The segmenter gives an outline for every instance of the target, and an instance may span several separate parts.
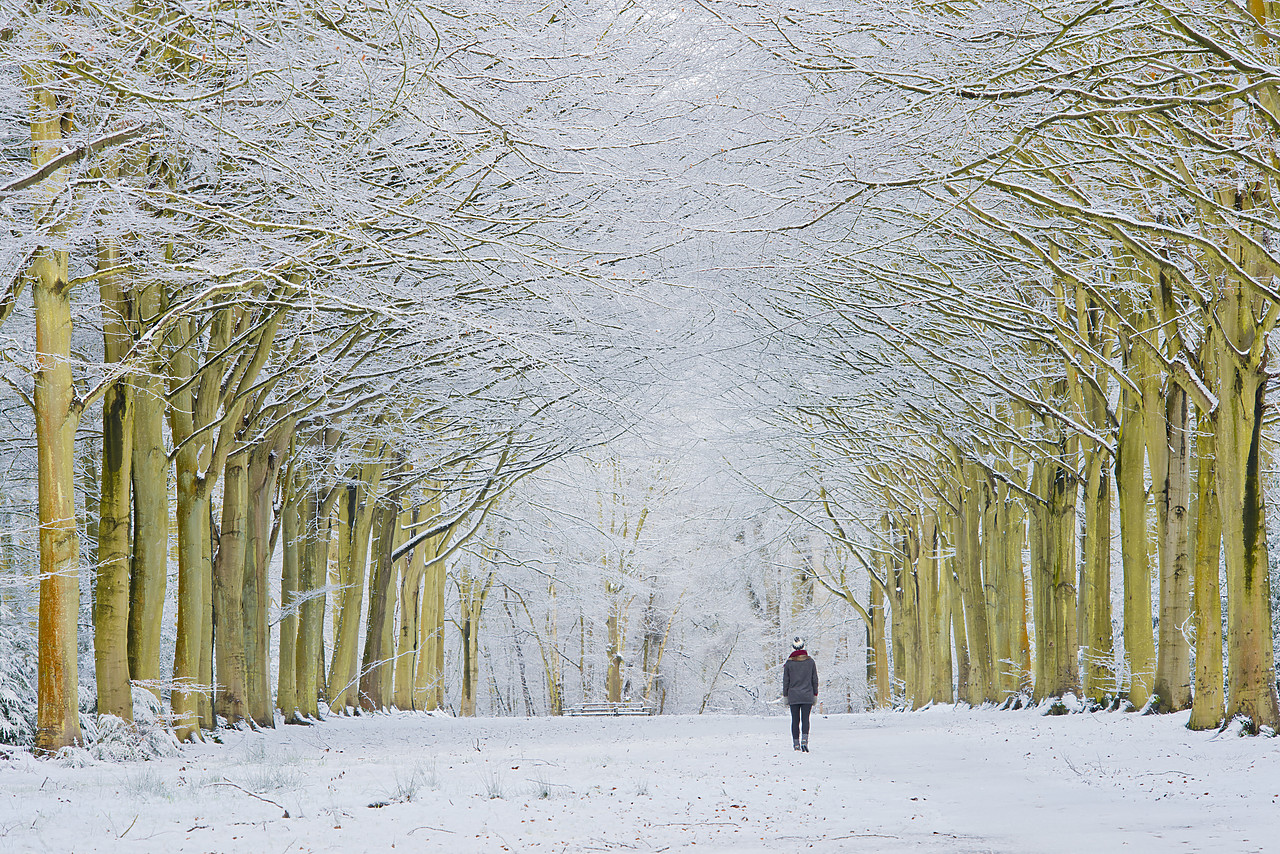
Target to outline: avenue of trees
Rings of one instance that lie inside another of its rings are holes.
[[[569,168],[547,115],[571,108],[578,94],[517,51],[505,18],[418,5],[348,9],[322,4],[123,4],[87,2],[16,7],[3,30],[6,127],[27,132],[7,137],[5,277],[0,312],[5,344],[5,564],[39,578],[37,748],[50,752],[76,741],[81,581],[89,581],[97,711],[131,718],[133,685],[169,695],[178,737],[191,738],[215,723],[314,715],[320,695],[334,708],[433,703],[443,566],[515,481],[621,424],[610,378],[583,379],[586,365],[634,366],[618,383],[642,381],[622,317],[585,313],[606,277],[613,295],[626,292],[627,276],[593,271],[585,187],[547,182],[547,160]],[[161,661],[164,603],[176,567],[176,651]],[[400,598],[422,602],[394,628],[391,584],[402,566]],[[282,607],[278,650],[269,645],[272,599]],[[322,639],[326,601],[335,605],[332,649]],[[279,589],[267,588],[273,555],[284,565]]]
[[[62,0],[5,6],[0,23],[0,209],[6,229],[0,247],[0,662],[34,622],[38,719],[24,736],[5,715],[16,676],[0,677],[0,734],[51,753],[79,741],[80,684],[93,684],[95,711],[131,720],[139,689],[165,701],[179,740],[217,728],[387,708],[557,715],[580,699],[635,700],[662,711],[767,708],[784,634],[822,637],[839,710],[890,704],[1067,702],[1189,713],[1197,730],[1244,716],[1254,730],[1278,728],[1268,511],[1273,432],[1270,345],[1280,310],[1276,252],[1280,31],[1269,3],[874,3],[853,9],[789,4],[478,4]]]
[[[995,2],[780,17],[781,26],[743,28],[783,64],[821,83],[829,118],[806,129],[837,172],[807,197],[777,246],[785,275],[772,285],[773,329],[810,355],[813,374],[785,421],[808,438],[803,455],[817,473],[793,500],[807,520],[857,555],[873,583],[863,608],[874,631],[877,699],[888,703],[895,682],[909,705],[960,699],[973,703],[1074,696],[1165,712],[1191,708],[1191,727],[1208,729],[1241,715],[1257,728],[1278,726],[1267,510],[1271,445],[1271,338],[1280,309],[1276,286],[1277,40],[1271,3],[1033,5]]]

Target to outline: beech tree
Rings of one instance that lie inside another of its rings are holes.
[[[1043,684],[1049,694],[1075,689],[1073,610],[1080,609],[1087,660],[1084,690],[1099,700],[1107,649],[1103,590],[1110,493],[1102,473],[1115,464],[1125,582],[1125,643],[1129,700],[1169,711],[1191,703],[1189,646],[1181,634],[1191,616],[1191,459],[1231,455],[1220,442],[1249,422],[1229,413],[1253,392],[1245,376],[1266,348],[1271,263],[1256,234],[1260,205],[1242,198],[1239,187],[1267,189],[1267,155],[1257,148],[1271,83],[1263,73],[1246,93],[1235,85],[1249,62],[1266,63],[1266,10],[1161,8],[1136,14],[1087,7],[1065,16],[1015,3],[963,10],[849,12],[837,26],[829,15],[749,18],[727,9],[721,13],[784,65],[833,85],[849,81],[831,100],[841,119],[819,129],[814,157],[851,163],[840,182],[805,194],[811,202],[787,223],[786,267],[821,307],[812,327],[846,324],[921,356],[912,366],[931,377],[959,368],[958,398],[977,399],[993,384],[1044,422],[1034,443],[1037,475],[1021,484],[1033,493],[1031,539],[1037,658],[1049,650]],[[1242,541],[1253,542],[1260,528],[1222,533],[1228,574],[1229,650],[1236,677],[1229,677],[1227,713],[1275,726],[1269,619],[1255,599],[1268,573],[1243,570]],[[1022,338],[1058,362],[1040,388],[957,343],[983,327]],[[1062,531],[1047,589],[1036,596],[1036,553],[1058,535]],[[1086,513],[1083,562],[1076,563],[1071,521],[1078,487],[1082,482]],[[1150,554],[1159,570],[1159,638],[1150,637]],[[1145,471],[1151,472],[1158,534],[1150,545],[1146,538]],[[827,276],[796,264],[800,252],[830,257],[840,272]],[[1248,510],[1219,492],[1218,510],[1261,522],[1261,503]],[[1191,440],[1189,401],[1218,442]],[[1195,596],[1198,626],[1216,619],[1217,599]],[[1217,488],[1241,496],[1249,475],[1218,475]],[[906,327],[894,307],[919,306],[922,326]],[[856,297],[827,286],[841,276],[862,289]],[[1208,542],[1198,556],[1212,573],[1218,549]],[[1041,296],[1008,299],[991,296],[991,283],[1002,289]],[[1197,658],[1207,668],[1214,659],[1211,631]],[[1211,725],[1214,688],[1195,725]],[[946,334],[926,333],[935,311]],[[1210,376],[1230,351],[1228,374]],[[875,286],[889,282],[907,301]],[[981,30],[984,48],[967,37]],[[969,318],[965,332],[951,317]],[[904,69],[901,55],[919,58]]]
[[[38,302],[35,318],[65,338],[40,333],[41,363],[31,399],[38,412],[45,517],[46,570],[42,747],[52,751],[75,740],[76,547],[70,445],[81,410],[105,397],[103,474],[93,516],[101,565],[93,572],[100,711],[131,715],[130,681],[140,680],[161,691],[158,639],[168,525],[164,423],[167,419],[177,485],[179,615],[172,698],[180,737],[191,739],[221,716],[271,724],[265,572],[280,528],[295,530],[292,506],[277,523],[273,501],[280,478],[291,496],[297,428],[331,445],[348,439],[378,455],[404,453],[377,433],[379,423],[434,428],[443,454],[437,495],[475,494],[466,474],[521,427],[545,431],[501,477],[524,475],[566,448],[563,436],[586,425],[546,406],[592,387],[571,371],[611,351],[608,346],[565,348],[567,322],[554,304],[567,280],[599,278],[580,265],[590,252],[563,239],[560,221],[582,210],[577,188],[548,193],[542,166],[529,156],[555,140],[508,90],[472,72],[512,36],[502,16],[483,14],[467,20],[427,7],[336,15],[308,5],[232,8],[215,2],[173,12],[80,3],[62,21],[32,7],[14,27],[32,108],[33,170],[8,180],[3,189],[33,213],[21,236]],[[76,264],[96,268],[106,354],[89,392],[70,399],[70,271]],[[302,620],[294,643],[304,714],[314,713],[318,632],[326,538],[297,563]],[[428,401],[431,386],[447,390],[433,401],[387,422],[387,403],[410,385],[388,381],[408,365],[439,374],[413,396]],[[320,482],[311,491],[306,533],[327,531],[338,492]],[[336,649],[329,695],[355,679],[349,635],[362,595]],[[4,314],[11,314],[27,278],[18,275],[8,286]],[[561,75],[538,72],[528,82],[553,89]],[[347,569],[352,579],[365,571],[359,552]],[[74,256],[86,239],[95,242],[95,255]],[[366,477],[370,503],[383,499]],[[301,372],[310,384],[281,381]],[[524,401],[543,417],[534,425]],[[379,673],[384,650],[371,651]],[[369,353],[388,353],[370,368]]]

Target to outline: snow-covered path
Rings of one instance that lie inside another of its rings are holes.
[[[940,708],[912,714],[814,715],[813,754],[793,753],[784,717],[699,717],[457,720],[418,714],[366,716],[262,733],[224,732],[224,743],[192,746],[182,756],[144,763],[70,768],[20,755],[0,762],[0,851],[175,852],[592,851],[863,852],[1274,851],[1280,835],[1280,741],[1188,733],[1182,716],[1158,718],[1105,714],[1044,718],[1034,713]]]

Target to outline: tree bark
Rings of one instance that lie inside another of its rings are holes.
[[[1214,301],[1218,325],[1215,331],[1219,405],[1216,419],[1217,483],[1226,567],[1228,614],[1228,655],[1227,718],[1248,717],[1254,727],[1280,727],[1280,710],[1277,703],[1271,621],[1271,598],[1263,480],[1262,440],[1269,353],[1265,326],[1258,320],[1263,301],[1251,295],[1245,282],[1230,279]],[[1247,198],[1239,202],[1241,207],[1252,206]]]
[[[964,612],[969,665],[969,702],[974,705],[996,700],[989,616],[982,577],[980,535],[981,506],[978,492],[979,488],[975,467],[969,464],[957,463],[957,470],[965,485],[964,493],[957,496],[961,515],[957,520],[956,566]]]
[[[80,415],[72,383],[71,358],[71,313],[68,252],[45,245],[36,251],[30,272],[36,327],[36,365],[34,388],[37,458],[40,587],[38,625],[37,725],[35,746],[39,753],[52,753],[79,742],[77,637],[79,602],[79,545],[75,501],[74,439]],[[55,93],[56,81],[51,65],[44,63],[22,68],[32,95],[30,121],[33,166],[40,167],[60,153],[63,115]],[[39,224],[49,229],[51,237],[58,237],[65,227],[55,223],[60,214],[52,209],[68,180],[64,169],[49,179]]]
[[[562,716],[564,711],[564,669],[559,647],[558,602],[555,581],[548,582],[548,594],[550,605],[546,619],[546,641],[543,650],[544,667],[546,672],[548,696],[548,713],[553,716]],[[650,672],[655,676],[646,683],[646,702],[650,703],[654,702],[654,693],[657,689],[656,684],[656,674],[659,664],[655,661]]]
[[[458,580],[460,616],[462,681],[459,714],[465,716],[475,716],[477,711],[477,695],[479,684],[479,638],[483,609],[495,579],[490,553],[486,546],[480,561],[486,572],[484,580],[475,575],[465,561],[459,568]]]
[[[611,612],[606,618],[606,631],[607,643],[606,656],[607,660],[606,677],[606,699],[610,702],[622,702],[622,666],[623,658],[621,644],[621,622],[615,595],[607,594],[610,601]]]
[[[1003,626],[1000,653],[1002,657],[1001,690],[1006,698],[1024,691],[1029,675],[1026,612],[1026,588],[1023,567],[1023,554],[1026,538],[1025,513],[1020,502],[1011,496],[1009,488],[1002,484],[997,491],[997,512],[995,516],[999,547],[1003,550],[1002,575],[997,590],[998,618]]]
[[[419,626],[422,614],[423,599],[422,590],[425,567],[422,558],[425,551],[423,545],[419,544],[405,556],[399,594],[400,616],[396,647],[396,661],[394,669],[394,684],[391,704],[393,708],[409,710],[414,708],[415,669],[419,658],[420,631]],[[433,513],[423,517],[423,507],[415,507],[401,516],[401,527],[413,530],[421,520],[425,522]]]
[[[940,523],[946,518],[943,507],[939,506],[933,515],[934,587],[937,603],[934,613],[934,622],[930,628],[934,638],[933,645],[935,662],[933,676],[933,696],[937,702],[950,703],[955,699],[953,678],[952,635],[952,609],[957,606],[953,603],[950,559],[943,555],[943,531]]]
[[[170,529],[168,462],[164,441],[165,398],[159,366],[153,362],[149,368],[132,377],[134,410],[131,472],[133,489],[133,551],[129,611],[129,662],[131,678],[151,683],[149,687],[159,698],[160,650],[164,601],[167,582]],[[159,313],[161,304],[160,285],[154,284],[143,289],[136,300],[139,325],[146,328]]]
[[[1007,556],[1002,528],[1003,510],[999,490],[984,476],[982,484],[980,547],[982,558],[984,595],[989,620],[993,689],[993,697],[998,702],[1004,702],[1016,691],[1011,656],[1011,633],[1012,625],[1007,608],[1004,584],[1007,573],[1004,563]]]
[[[208,519],[209,509],[208,499],[194,461],[195,448],[178,452],[176,464],[178,470],[176,504],[179,568],[177,623],[177,639],[174,664],[174,686],[171,697],[176,733],[180,740],[186,741],[199,736],[199,712],[197,692],[194,687],[200,680],[200,649],[204,611],[202,606],[204,557],[203,542],[209,539]]]
[[[133,709],[128,655],[130,572],[131,475],[133,427],[133,393],[129,382],[123,377],[112,384],[103,397],[102,436],[102,469],[100,484],[97,560],[93,591],[94,647],[98,711],[132,721]],[[119,363],[131,347],[132,306],[125,285],[126,277],[120,268],[123,262],[119,247],[112,241],[101,241],[98,247],[98,272],[104,336],[104,352],[106,363]]]
[[[1080,690],[1078,624],[1077,620],[1078,592],[1076,587],[1077,573],[1077,532],[1078,478],[1075,471],[1077,438],[1069,437],[1061,444],[1062,461],[1053,463],[1055,468],[1050,506],[1055,524],[1056,541],[1053,568],[1053,587],[1055,626],[1058,647],[1054,695],[1059,696],[1068,693],[1076,693]]]
[[[416,667],[414,693],[414,708],[427,710],[443,709],[444,705],[444,637],[445,615],[444,599],[446,578],[445,562],[437,560],[448,534],[442,534],[425,540],[420,545],[424,570],[422,615],[419,627],[419,659]]]
[[[215,373],[221,379],[220,360],[214,360],[197,373],[196,346],[197,323],[192,319],[180,323],[174,354],[169,362],[171,390],[169,412],[171,431],[176,448],[176,519],[179,573],[177,629],[171,700],[176,736],[184,742],[200,736],[202,683],[206,685],[202,654],[211,629],[205,603],[212,604],[211,525],[210,474],[213,466],[211,436],[195,434],[212,424],[220,404],[213,388]],[[209,352],[219,353],[227,346],[230,336],[230,310],[224,309],[216,312],[209,334]]]
[[[1155,422],[1162,428],[1149,438],[1161,446],[1158,473],[1154,472],[1159,544],[1159,613],[1156,673],[1153,687],[1159,712],[1172,712],[1189,708],[1191,701],[1190,672],[1190,648],[1184,633],[1190,618],[1191,571],[1188,544],[1190,478],[1188,428],[1188,403],[1185,391],[1172,381],[1162,401],[1164,406]],[[1148,458],[1153,457],[1149,445]]]
[[[327,583],[333,507],[345,490],[336,486],[326,491],[314,481],[314,475],[306,490],[303,518],[306,526],[299,577],[299,587],[307,597],[301,606],[297,656],[297,702],[299,713],[306,718],[319,719],[318,701],[322,691],[324,618],[327,598],[322,592]]]
[[[1111,620],[1111,495],[1110,472],[1104,449],[1092,443],[1085,458],[1086,478],[1084,489],[1085,514],[1082,558],[1080,565],[1079,602],[1080,637],[1083,649],[1084,667],[1083,693],[1086,698],[1100,705],[1104,705],[1115,692],[1114,661]]]
[[[254,444],[248,452],[246,546],[243,581],[245,593],[243,600],[245,636],[247,711],[258,726],[274,727],[274,704],[270,683],[268,602],[269,596],[267,576],[272,554],[272,533],[277,480],[284,453],[292,437],[292,419],[287,419]]]
[[[360,679],[359,700],[361,708],[367,711],[383,710],[388,707],[387,676],[392,665],[388,658],[391,651],[388,635],[394,616],[394,565],[391,559],[399,513],[398,496],[392,495],[379,501],[374,518],[374,531],[369,582],[369,603],[366,627],[366,634]]]
[[[914,606],[916,596],[914,580],[906,565],[906,549],[899,526],[891,515],[887,513],[882,516],[881,529],[887,552],[881,557],[884,577],[889,580],[889,607],[886,613],[892,650],[893,688],[901,687],[904,702],[910,707],[915,708],[917,680],[917,648]]]
[[[1151,576],[1150,556],[1148,548],[1142,412],[1140,398],[1127,384],[1120,391],[1119,431],[1115,464],[1124,586],[1124,639],[1130,674],[1128,699],[1135,707],[1142,708],[1150,700],[1155,672],[1155,647],[1152,629]],[[1122,341],[1131,380],[1138,380],[1133,351],[1134,344]]]
[[[1042,499],[1033,512],[1035,532],[1032,543],[1032,590],[1035,612],[1036,654],[1034,697],[1038,701],[1079,690],[1079,681],[1077,664],[1076,589],[1076,504],[1077,478],[1069,463],[1074,458],[1070,438],[1053,445],[1053,454],[1035,463],[1034,492]]]
[[[213,616],[216,621],[215,643],[216,661],[216,678],[215,711],[232,727],[249,717],[247,698],[247,669],[244,618],[244,594],[245,556],[247,544],[248,452],[243,450],[228,457],[223,474],[223,502],[217,553],[213,564]]]
[[[213,627],[212,558],[214,521],[212,515],[213,507],[211,498],[208,503],[209,515],[206,519],[206,536],[202,551],[201,591],[200,595],[202,607],[201,630],[198,655],[198,682],[201,687],[196,696],[198,720],[202,730],[213,730],[217,724],[213,709]]]
[[[970,660],[965,626],[964,605],[960,590],[958,573],[955,567],[956,559],[953,555],[948,561],[949,565],[945,574],[949,589],[949,596],[951,603],[951,629],[955,651],[956,677],[956,698],[963,702],[970,702]]]
[[[279,623],[278,672],[275,706],[280,712],[286,724],[301,723],[303,719],[299,712],[298,691],[299,594],[304,589],[300,585],[300,571],[303,549],[299,483],[300,479],[292,464],[284,475],[280,527],[282,558],[280,605],[282,614]]]
[[[938,678],[940,671],[938,611],[940,607],[938,591],[939,579],[936,540],[937,519],[931,510],[924,510],[919,517],[920,533],[918,551],[917,569],[918,611],[920,628],[921,688],[922,703],[950,701],[941,697],[942,687]]]
[[[378,490],[385,465],[380,461],[372,461],[361,466],[359,483],[349,487],[346,511],[350,520],[348,537],[349,545],[344,556],[346,564],[340,568],[342,589],[339,595],[339,606],[328,688],[330,708],[336,711],[358,708],[359,656],[358,642],[362,613],[367,563]],[[366,447],[366,452],[383,452],[371,441]]]
[[[1193,702],[1188,728],[1195,730],[1215,729],[1222,723],[1224,708],[1224,690],[1222,620],[1222,604],[1220,586],[1222,527],[1216,484],[1215,461],[1216,452],[1212,421],[1201,416],[1201,428],[1196,437],[1197,487],[1195,537],[1194,606],[1193,613],[1195,624],[1195,669]]]
[[[870,589],[869,604],[870,621],[868,625],[868,650],[869,668],[873,668],[873,673],[869,681],[874,685],[875,704],[877,708],[889,708],[892,703],[891,689],[892,677],[887,649],[886,632],[885,599],[879,585],[872,582]]]

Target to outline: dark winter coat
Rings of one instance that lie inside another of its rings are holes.
[[[814,704],[818,694],[818,681],[816,665],[804,650],[796,650],[784,665],[782,693],[789,704]]]

